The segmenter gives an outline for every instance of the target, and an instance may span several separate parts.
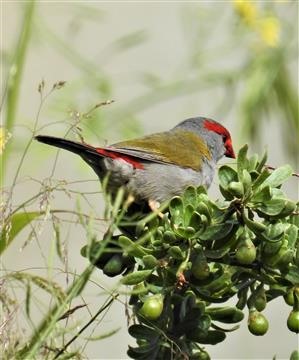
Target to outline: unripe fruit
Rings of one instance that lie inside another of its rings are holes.
[[[299,351],[298,350],[294,350],[291,354],[290,356],[290,360],[299,360]]]
[[[299,332],[299,311],[292,310],[287,320],[287,325],[290,331],[297,333]]]
[[[256,258],[256,250],[255,246],[249,237],[246,238],[246,239],[239,244],[236,250],[236,258],[240,264],[248,265],[252,263]]]
[[[269,326],[268,321],[263,314],[255,310],[250,310],[249,314],[248,323],[248,328],[249,330],[253,335],[260,336],[264,335],[267,331]]]
[[[204,351],[199,351],[201,352],[198,352],[194,354],[190,357],[190,360],[209,360],[211,359],[208,353]]]
[[[141,314],[145,317],[150,320],[155,320],[160,317],[161,314],[163,310],[163,299],[162,295],[158,294],[149,297],[145,300],[140,310],[140,314]]]

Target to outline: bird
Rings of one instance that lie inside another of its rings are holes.
[[[131,196],[135,203],[147,203],[150,209],[155,210],[163,203],[169,201],[172,197],[181,195],[188,186],[193,186],[197,187],[201,185],[207,188],[211,185],[214,175],[217,163],[222,157],[235,158],[231,136],[228,130],[217,121],[201,116],[185,119],[170,130],[144,136],[139,138],[118,142],[108,146],[100,147],[93,146],[86,143],[45,135],[36,135],[35,140],[56,147],[64,149],[79,155],[95,172],[102,183],[108,177],[106,188],[114,197],[120,186],[124,188],[126,194]]]

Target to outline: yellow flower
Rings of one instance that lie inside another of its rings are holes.
[[[249,0],[233,0],[233,4],[236,12],[242,19],[245,22],[249,25],[253,24],[256,21],[257,17],[257,13],[258,13],[256,5],[251,1]]]
[[[0,156],[3,153],[5,146],[7,142],[11,136],[11,134],[6,131],[4,127],[0,126]]]
[[[257,25],[257,30],[261,37],[261,38],[265,44],[271,47],[275,47],[278,45],[280,33],[280,25],[279,21],[276,17],[270,16],[266,17],[264,17],[260,19]]]

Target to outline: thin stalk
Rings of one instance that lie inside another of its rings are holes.
[[[37,328],[29,341],[17,354],[16,359],[34,359],[37,355],[42,346],[55,328],[60,317],[64,314],[65,310],[70,302],[82,292],[92,273],[95,268],[94,264],[92,262],[78,278],[77,277],[68,289],[66,298],[58,305],[54,306],[46,315],[41,323]],[[118,225],[126,209],[124,207],[119,215],[118,213],[121,206],[124,193],[121,188],[117,194],[112,213],[111,223],[104,237],[103,241],[105,246],[111,240],[114,230]],[[95,253],[95,259],[99,258],[103,252],[105,247],[103,246]]]
[[[14,59],[10,67],[7,83],[7,91],[6,95],[7,99],[6,113],[6,117],[5,126],[8,132],[11,132],[15,122],[18,106],[19,95],[23,71],[27,52],[30,40],[35,4],[35,0],[31,0],[25,4],[25,10],[23,18],[23,23],[21,29],[21,31],[15,53]],[[5,168],[6,163],[9,156],[12,140],[10,140],[7,144],[1,160],[2,164],[2,168],[0,180],[2,186],[4,180]]]

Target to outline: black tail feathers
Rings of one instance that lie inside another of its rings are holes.
[[[96,150],[96,148],[86,144],[73,141],[62,138],[52,137],[54,136],[40,135],[39,135],[34,138],[38,141],[52,146],[53,146],[64,149],[77,154],[84,158],[84,159],[89,158],[97,158],[102,157]]]

